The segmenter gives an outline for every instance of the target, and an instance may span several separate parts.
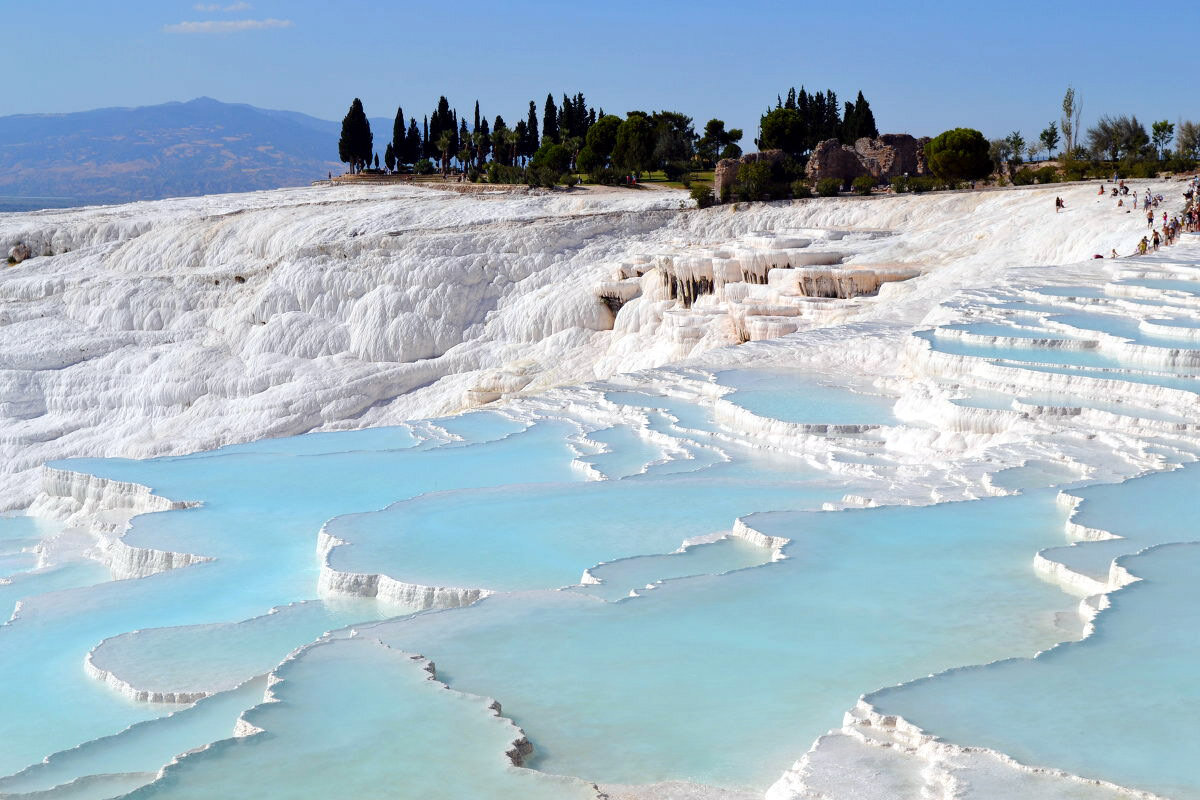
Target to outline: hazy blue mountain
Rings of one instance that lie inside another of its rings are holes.
[[[34,114],[0,117],[0,211],[242,191],[302,185],[343,169],[336,156],[340,122],[319,119],[297,112],[270,110],[202,98],[134,108],[109,108],[65,114]],[[380,155],[391,135],[391,120],[370,120]]]

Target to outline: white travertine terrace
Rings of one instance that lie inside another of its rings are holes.
[[[831,473],[869,481],[870,494],[851,493],[830,508],[967,499],[1012,492],[996,476],[1045,462],[1095,481],[1116,481],[1197,457],[1198,395],[1186,389],[1125,380],[1135,369],[1164,378],[1200,373],[1200,295],[1122,282],[1163,277],[1200,282],[1200,244],[1179,244],[1180,258],[1082,262],[1091,252],[1128,251],[1143,225],[1105,212],[1076,215],[1065,229],[1046,211],[1055,193],[1083,208],[1090,188],[769,205],[679,213],[674,198],[642,195],[469,197],[405,189],[301,190],[0,217],[0,249],[19,241],[58,253],[0,271],[0,505],[29,507],[91,536],[91,554],[120,578],[137,578],[207,560],[205,556],[134,547],[122,539],[134,515],[189,507],[138,486],[47,466],[44,462],[73,455],[146,456],[183,452],[267,436],[375,425],[500,402],[516,419],[572,419],[584,430],[620,423],[635,426],[670,459],[693,458],[697,447],[747,447],[792,455]],[[1104,798],[1153,796],[941,741],[896,717],[882,717],[864,700],[770,789],[769,800],[898,796]],[[803,367],[895,397],[895,425],[787,423],[748,411],[711,378],[719,370],[757,365]],[[490,593],[486,589],[417,586],[380,574],[338,572],[327,559],[341,539],[318,532],[319,594],[377,597],[424,609],[465,606]],[[1043,553],[1029,554],[1036,570],[1076,597],[1085,624],[1107,604],[1103,595],[1138,579],[1114,562],[1106,581],[1083,575]],[[604,389],[644,390],[709,408],[715,428],[699,432],[664,411],[667,429],[650,429],[648,416],[603,399]],[[1178,339],[1179,346],[1156,346],[1054,320],[1060,312],[1102,312],[1135,319],[1143,334]],[[1041,352],[1099,353],[1136,367],[1086,367],[1076,373],[1028,368]],[[153,696],[89,660],[88,673],[135,699],[186,703],[197,698]],[[731,533],[780,554],[786,542],[731,519]],[[993,336],[962,329],[977,322],[1029,329],[1030,336]],[[938,350],[939,341],[1006,352],[994,358]],[[1042,295],[1045,284],[1086,287],[1103,296]],[[1071,522],[1068,541],[1096,541],[1112,535]],[[975,392],[1012,397],[1006,407],[969,404]],[[1052,306],[1048,312],[1006,309],[1013,301]],[[243,719],[238,736],[259,730]]]

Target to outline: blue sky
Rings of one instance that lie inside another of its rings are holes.
[[[992,138],[1020,128],[1029,140],[1058,115],[1064,88],[1073,83],[1084,103],[1084,127],[1102,113],[1135,113],[1142,121],[1200,117],[1193,75],[1198,12],[1192,3],[1153,6],[1105,1],[1048,3],[828,2],[613,0],[591,4],[560,0],[458,0],[442,3],[293,0],[192,0],[0,0],[5,46],[0,114],[73,111],[112,105],[143,105],[202,96],[340,119],[354,95],[362,98],[370,117],[391,117],[399,104],[409,113],[427,114],[441,94],[469,115],[477,98],[489,119],[500,113],[512,124],[534,98],[540,110],[546,94],[583,91],[591,104],[619,114],[631,108],[673,108],[695,117],[698,128],[713,115],[745,130],[748,150],[762,109],[790,86],[835,90],[844,102],[863,90],[883,131],[932,135],[952,126],[976,127]]]

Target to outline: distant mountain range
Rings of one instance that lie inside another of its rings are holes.
[[[110,108],[63,114],[31,114],[0,117],[0,211],[106,203],[305,185],[343,167],[337,160],[337,142],[341,124],[296,112],[270,110],[200,98],[189,101],[133,108]],[[380,151],[391,134],[391,120],[370,120]]]

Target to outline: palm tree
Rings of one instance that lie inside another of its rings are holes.
[[[436,145],[441,155],[442,172],[443,177],[447,177],[449,172],[450,151],[454,138],[454,134],[448,130],[443,130],[436,141]]]
[[[562,142],[562,146],[567,149],[570,154],[570,165],[573,172],[576,166],[576,159],[584,144],[584,139],[581,137],[565,137]]]
[[[511,166],[514,162],[515,150],[520,141],[515,129],[503,128],[492,132],[494,154],[499,162]]]
[[[483,131],[476,131],[472,136],[472,141],[474,145],[476,153],[476,164],[481,168],[484,166],[489,148],[491,144],[491,136]]]

